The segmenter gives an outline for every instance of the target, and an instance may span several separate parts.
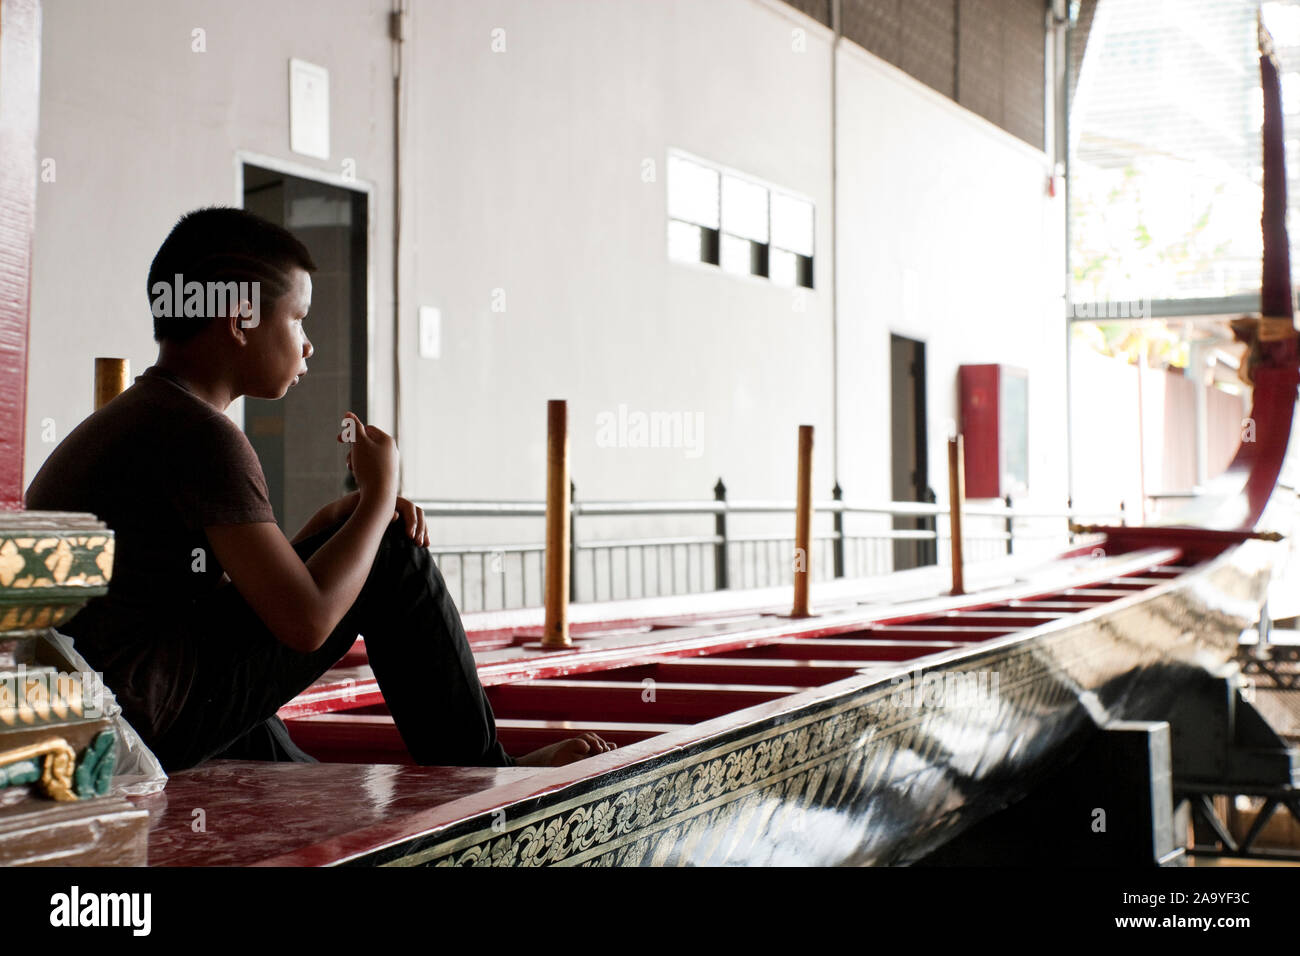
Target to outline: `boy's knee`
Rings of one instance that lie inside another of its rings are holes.
[[[403,566],[408,559],[417,566],[423,566],[424,562],[434,565],[430,550],[418,543],[410,536],[403,521],[398,520],[388,524],[380,543],[380,553],[396,556]]]
[[[390,547],[399,547],[420,548],[407,531],[405,522],[399,519],[389,523],[381,540],[383,545]]]

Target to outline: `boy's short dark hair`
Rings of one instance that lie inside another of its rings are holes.
[[[181,342],[193,337],[209,324],[213,316],[186,317],[182,309],[162,310],[154,308],[158,283],[173,287],[178,274],[185,283],[260,283],[260,310],[268,315],[277,300],[290,289],[289,272],[294,266],[313,273],[317,268],[305,246],[286,229],[240,208],[211,206],[183,214],[160,247],[151,264],[147,290],[154,320],[154,339]]]

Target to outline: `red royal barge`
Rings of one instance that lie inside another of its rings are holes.
[[[1264,318],[1252,325],[1253,442],[1244,443],[1228,471],[1178,526],[1090,528],[1074,550],[1034,567],[1012,559],[967,568],[966,595],[948,596],[944,569],[930,568],[820,586],[809,617],[790,617],[784,591],[734,592],[573,608],[570,649],[543,650],[540,610],[467,615],[465,619],[506,750],[519,753],[590,729],[619,745],[618,749],[559,768],[449,768],[411,765],[359,644],[338,666],[281,712],[296,742],[323,762],[312,764],[217,760],[172,776],[162,792],[132,800],[148,814],[149,865],[654,865],[893,864],[914,862],[1026,793],[1111,720],[1166,720],[1183,690],[1208,673],[1230,671],[1242,632],[1258,622],[1278,547],[1258,530],[1290,530],[1294,497],[1273,496],[1290,436],[1297,386],[1297,352],[1277,185],[1283,168],[1274,75],[1266,169]]]

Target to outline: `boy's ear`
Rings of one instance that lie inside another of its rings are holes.
[[[231,335],[240,345],[247,345],[247,335],[244,325],[245,320],[241,315],[240,310],[237,306],[225,320]]]
[[[260,324],[259,303],[242,298],[240,301],[231,305],[231,310],[226,318],[232,335],[240,344],[247,344],[247,336],[245,330],[255,328]]]
[[[260,301],[256,297],[252,300],[248,299],[242,299],[236,308],[236,315],[240,322],[240,329],[256,328],[260,323],[260,311],[259,307]]]

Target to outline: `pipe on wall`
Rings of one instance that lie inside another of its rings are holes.
[[[408,19],[407,0],[394,0],[390,18],[390,34],[393,50],[393,133],[392,182],[393,211],[392,244],[393,359],[392,384],[393,417],[392,432],[394,440],[400,448],[402,335],[401,328],[401,269],[400,265],[402,208],[401,167],[404,76],[403,65],[403,47],[406,37]],[[402,487],[400,458],[399,460],[399,488]]]

